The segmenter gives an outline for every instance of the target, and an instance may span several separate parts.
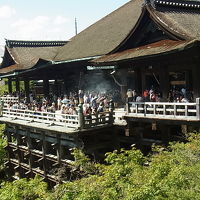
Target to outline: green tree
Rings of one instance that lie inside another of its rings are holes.
[[[0,195],[0,199],[3,200],[46,200],[47,196],[47,185],[46,183],[42,181],[40,177],[37,176],[33,179],[28,180],[26,179],[22,179],[11,182],[5,182],[1,184]]]
[[[189,138],[189,142],[185,144],[181,143],[171,144],[167,149],[159,148],[155,149],[152,155],[144,157],[140,151],[134,148],[128,151],[122,149],[120,152],[116,151],[107,154],[106,165],[101,165],[99,174],[89,176],[73,182],[69,182],[58,187],[54,192],[49,199],[76,200],[116,200],[120,199],[129,200],[171,200],[178,199],[183,200],[200,199],[200,144],[200,138],[199,134],[195,134]]]
[[[138,150],[133,147],[131,150],[126,150],[116,151],[106,154],[105,164],[97,164],[93,162],[79,150],[74,150],[75,162],[74,169],[79,170],[82,178],[73,181],[69,181],[64,184],[58,185],[54,190],[50,191],[47,190],[47,186],[41,179],[37,177],[31,180],[23,179],[9,183],[2,183],[0,191],[0,199],[5,200],[9,199],[20,200],[26,199],[65,200],[172,200],[176,199],[181,200],[200,200],[200,134],[192,134],[187,143],[171,143],[168,148],[158,147],[154,147],[151,154],[147,156],[145,156]]]

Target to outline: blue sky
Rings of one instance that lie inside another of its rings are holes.
[[[78,24],[78,32],[79,32],[100,19],[129,1],[130,0],[0,0],[0,44],[4,44],[4,38],[10,39],[27,40],[66,40],[71,38],[75,33],[74,24],[74,20],[76,16]]]

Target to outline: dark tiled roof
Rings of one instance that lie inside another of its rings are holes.
[[[158,8],[154,9],[153,7],[149,6],[147,6],[147,8],[150,13],[152,18],[160,25],[170,32],[178,36],[183,39],[189,40],[193,39],[198,38],[200,37],[200,11],[188,10],[179,9],[165,8]]]
[[[156,55],[166,54],[170,53],[175,52],[180,49],[182,50],[186,48],[192,46],[190,45],[198,41],[178,41],[168,40],[164,40],[158,42],[147,45],[137,48],[131,49],[116,53],[103,56],[92,61],[93,64],[96,65],[116,64],[117,62],[122,61],[131,60],[142,59],[149,56]]]
[[[132,30],[138,20],[141,13],[142,5],[144,3],[143,0],[131,0],[131,1],[102,19],[96,23],[86,29],[71,39],[71,41],[63,47],[60,50],[54,60],[56,61],[69,60],[89,57],[107,54],[118,46],[129,34]]]
[[[6,50],[5,52],[9,54],[14,62],[18,67],[16,68],[21,69],[27,69],[32,67],[37,63],[39,59],[47,60],[52,60],[55,56],[58,51],[61,47],[62,46],[68,42],[64,41],[37,41],[21,41],[7,40],[6,43]],[[2,63],[2,67],[7,67],[11,64],[7,65],[8,62],[6,58],[8,56],[4,55],[4,58]]]

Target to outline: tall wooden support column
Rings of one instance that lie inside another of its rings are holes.
[[[160,87],[160,91],[161,89],[163,99],[167,99],[168,97],[170,86],[169,80],[169,76],[168,67],[166,66],[160,66],[159,69],[159,75]]]
[[[43,81],[43,86],[44,96],[47,98],[49,98],[49,81],[46,77]]]
[[[25,95],[27,102],[30,102],[30,96],[29,98],[30,90],[29,81],[30,80],[26,79],[25,78],[24,83]]]
[[[8,158],[9,163],[10,163],[11,153],[11,148],[9,144],[11,142],[12,142],[11,132],[8,130],[7,125],[5,131],[6,132],[7,144]]]
[[[61,164],[62,154],[62,149],[60,140],[60,136],[61,135],[57,134],[57,147],[56,151],[57,155],[57,159],[59,166]]]
[[[200,67],[196,64],[197,65],[193,66],[192,74],[193,78],[192,76],[193,82],[193,86],[194,98],[196,98],[200,97],[200,80],[199,76],[200,72]]]
[[[11,93],[12,93],[12,79],[10,78],[8,78],[8,92]]]
[[[64,79],[64,86],[63,90],[64,94],[67,94],[67,91],[68,81],[65,77]]]
[[[159,128],[161,132],[161,135],[162,141],[166,143],[170,141],[171,134],[170,133],[170,126],[169,125],[161,124],[160,123]]]
[[[47,146],[45,137],[45,133],[43,131],[42,136],[42,157],[43,159],[42,160],[43,164],[42,162],[43,166],[43,168],[45,179],[47,175],[46,162],[46,152]]]
[[[122,69],[119,71],[119,75],[121,82],[121,88],[120,86],[121,92],[120,90],[121,94],[121,98],[123,103],[127,102],[126,101],[127,86],[127,77],[128,73],[127,75],[127,69]]]
[[[135,88],[134,89],[140,94],[141,93],[142,95],[142,76],[141,69],[136,69],[135,74],[135,80],[136,78],[135,84]]]
[[[5,134],[6,132],[7,144],[6,148],[7,154],[7,161],[9,161],[5,163],[7,167],[6,170],[7,174],[10,180],[11,178],[12,180],[12,175],[14,175],[14,172],[13,167],[11,163],[11,159],[13,158],[13,150],[9,143],[12,142],[11,132],[9,131],[7,126],[6,124]]]
[[[145,70],[141,70],[141,86],[142,92],[141,90],[142,93],[140,94],[143,94],[143,91],[147,89],[146,86],[146,75]]]
[[[19,79],[17,77],[15,81],[16,81],[16,90],[17,94],[20,94],[20,88]]]
[[[27,134],[27,144],[29,156],[29,162],[28,160],[29,164],[29,173],[31,173],[32,175],[33,161],[33,156],[31,150],[33,148],[32,141],[30,135],[30,130],[28,129],[26,130]]]
[[[59,95],[58,86],[58,82],[56,78],[54,84],[54,93],[56,96],[57,98]]]
[[[23,167],[22,169],[21,164],[23,161],[22,153],[20,149],[21,141],[22,140],[20,135],[18,133],[18,127],[15,127],[16,140],[17,144],[17,151],[18,161],[19,175],[22,179],[24,175],[23,171]]]

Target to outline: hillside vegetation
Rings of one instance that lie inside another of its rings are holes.
[[[162,147],[153,147],[153,151],[149,156],[145,156],[138,150],[133,147],[131,150],[127,150],[115,151],[106,155],[105,164],[97,164],[90,161],[83,153],[78,150],[74,150],[74,155],[76,159],[75,170],[78,170],[81,178],[75,181],[56,186],[54,190],[48,190],[47,184],[38,176],[31,180],[23,179],[11,182],[2,182],[0,190],[0,200],[32,200],[36,199],[53,200],[121,200],[175,200],[200,200],[200,134],[192,134],[188,139],[188,143],[171,143],[169,147],[166,149]],[[2,151],[1,156],[5,156],[4,151]]]

